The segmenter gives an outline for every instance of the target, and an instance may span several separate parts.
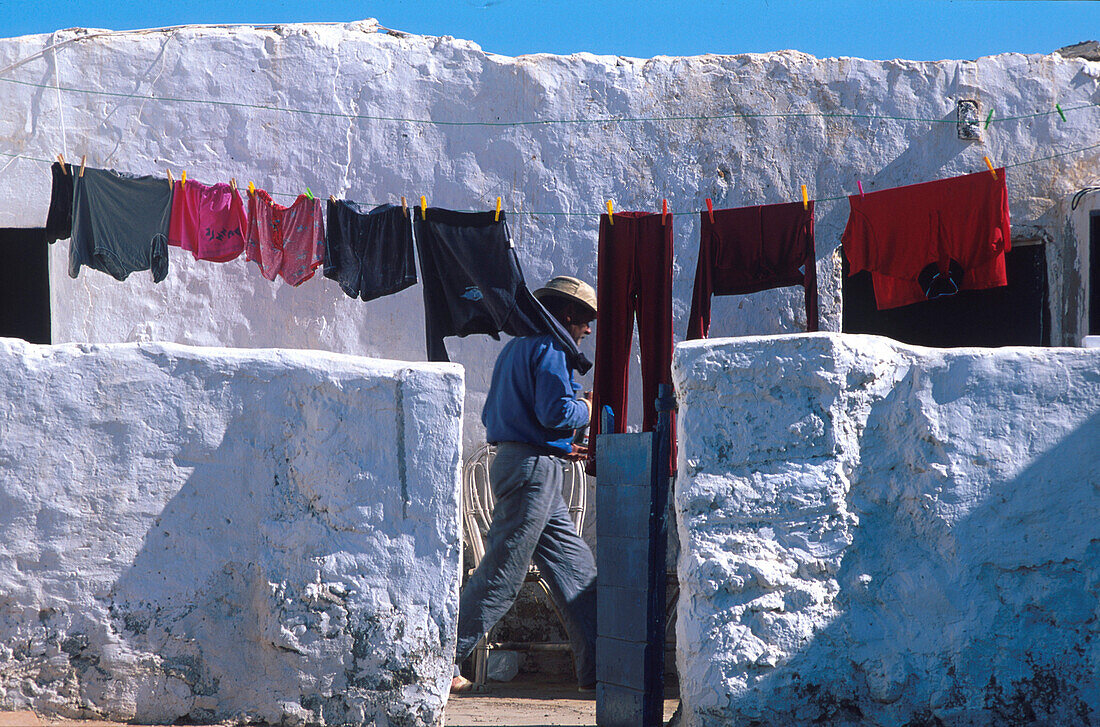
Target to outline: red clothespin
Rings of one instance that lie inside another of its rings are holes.
[[[612,200],[607,200],[606,205],[608,213],[609,219],[609,224],[613,226],[614,223],[613,218],[613,205]]]
[[[713,207],[712,200],[707,197],[705,201],[711,224],[714,224]]]
[[[861,181],[857,180],[857,184],[859,192],[861,198],[865,196],[863,186]]]
[[[995,180],[999,178],[988,156],[983,157],[983,158],[987,166],[989,171],[992,175]]]
[[[666,218],[668,211],[667,199],[663,197],[662,202],[662,226],[666,225]]]
[[[801,187],[801,191],[802,199],[804,210],[808,210],[808,200],[807,187],[803,184]]]

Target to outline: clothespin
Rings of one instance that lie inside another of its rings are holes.
[[[496,209],[494,219],[495,222],[499,222],[499,218],[501,209],[502,200],[499,195],[496,199]]]
[[[994,110],[995,109],[991,108],[984,123],[984,129],[988,129],[989,126],[993,118],[994,114]]]
[[[174,181],[172,173],[170,168],[169,168],[165,171],[167,171],[167,176],[168,180],[170,183],[170,185],[174,184]]]
[[[185,185],[187,178],[187,174],[186,170],[182,170],[181,175],[181,183]]]
[[[307,187],[305,193],[308,199],[312,201],[314,197],[309,187]]]
[[[987,166],[989,171],[992,175],[995,180],[999,178],[988,156],[983,157],[983,158]]]
[[[612,200],[607,200],[606,207],[608,212],[609,220],[609,224],[613,226],[614,222],[613,221],[613,205]]]
[[[662,227],[666,223],[665,219],[668,213],[667,198],[662,198]]]
[[[334,197],[335,196],[330,194],[329,201],[333,203],[336,203],[336,198]]]
[[[804,210],[808,210],[808,200],[807,187],[803,184],[801,187],[801,191],[802,199]]]
[[[861,198],[865,196],[863,186],[861,181],[857,180],[857,185],[859,192]]]
[[[708,213],[711,224],[714,224],[713,207],[712,199],[708,198],[705,200]]]
[[[422,195],[420,199],[421,210],[422,214],[422,219],[426,219],[426,195]]]
[[[1066,117],[1060,105],[1056,103],[1055,107],[1063,122],[1067,121]]]
[[[63,174],[67,174],[65,161],[62,153],[58,153],[56,157],[61,166],[62,172]]]
[[[82,155],[81,164],[79,173],[79,177],[83,177],[86,161],[86,154]]]
[[[403,196],[401,196],[401,204],[403,212],[407,217],[408,213],[406,198]]]
[[[255,194],[255,187],[253,183],[253,182],[250,181],[248,185],[248,191],[250,196]]]
[[[237,186],[235,178],[231,178],[230,183],[231,188],[235,193],[237,190]]]

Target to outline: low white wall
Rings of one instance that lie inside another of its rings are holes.
[[[148,344],[35,346],[0,338],[0,709],[35,709],[50,715],[162,723],[177,721],[259,720],[283,724],[440,725],[453,657],[459,574],[458,493],[463,381],[458,365],[400,364],[327,353],[214,349]]]
[[[958,725],[1091,724],[1100,712],[1100,544],[1100,350],[984,349],[937,350],[908,347],[875,337],[818,334],[687,343],[677,347],[674,368],[680,404],[680,443],[676,506],[681,544],[678,652],[685,725],[770,724],[861,724]]]

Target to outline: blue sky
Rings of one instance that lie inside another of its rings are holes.
[[[1045,53],[1082,40],[1100,39],[1100,1],[1084,0],[698,0],[691,2],[540,0],[440,0],[360,2],[304,2],[239,0],[167,2],[0,1],[0,36],[6,37],[80,26],[125,29],[194,23],[266,23],[320,21],[346,21],[375,16],[386,27],[422,34],[447,35],[473,40],[489,51],[511,55],[538,52],[567,53],[582,51],[633,56],[760,52],[791,48],[822,57],[847,55],[876,59],[901,57],[922,60],[969,58],[1003,52]]]

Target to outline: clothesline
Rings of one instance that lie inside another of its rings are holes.
[[[1007,169],[1033,164],[1100,148],[1100,141],[1093,144],[1040,157],[1000,165]],[[511,216],[528,216],[532,217],[543,216],[587,217],[598,216],[602,211],[596,212],[526,211],[513,209],[507,212]],[[28,155],[0,152],[2,156],[28,160],[49,165],[53,160]],[[812,201],[819,202],[837,201],[847,199],[851,194],[822,197],[811,197]],[[678,211],[669,209],[669,214],[678,215],[691,215],[698,214],[702,210],[682,210]],[[269,192],[273,196],[285,198],[295,198],[300,195],[295,193]],[[364,201],[361,203],[376,206],[384,203]],[[454,211],[468,212],[481,210],[459,209]]]
[[[564,124],[596,124],[744,119],[801,118],[887,120],[932,123],[957,124],[957,119],[933,118],[850,112],[736,112],[721,114],[575,118],[517,120],[513,121],[474,121],[423,119],[294,108],[282,106],[231,101],[117,92],[38,83],[0,77],[0,82],[50,90],[146,101],[206,105],[281,112],[294,114],[355,120],[393,122],[452,127],[515,127]],[[1065,117],[1065,113],[1100,108],[1098,103],[1086,102],[1075,106],[1057,106],[1045,111],[1009,116],[992,115],[982,122],[983,126],[1008,122],[1052,116]]]

